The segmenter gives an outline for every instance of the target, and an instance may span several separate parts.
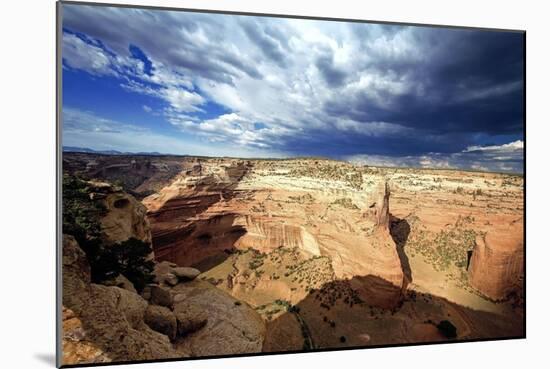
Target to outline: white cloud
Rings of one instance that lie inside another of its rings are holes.
[[[523,141],[519,140],[507,144],[487,146],[472,146],[458,153],[431,153],[424,155],[397,156],[371,155],[361,154],[344,157],[344,160],[360,165],[392,167],[446,168],[453,169],[464,168],[482,171],[505,172],[523,173]],[[502,153],[508,153],[508,156],[501,156]]]
[[[63,133],[67,133],[72,134],[77,133],[81,134],[105,132],[106,133],[121,133],[129,131],[136,132],[145,132],[145,129],[136,125],[123,123],[97,116],[93,112],[70,108],[71,107],[64,107],[62,119]]]
[[[168,87],[160,90],[159,95],[163,97],[170,105],[174,110],[183,112],[187,112],[200,111],[200,110],[197,106],[205,103],[206,101],[202,96],[194,92],[190,92],[182,89],[172,88],[174,87]]]
[[[500,145],[480,146],[470,146],[466,148],[463,152],[469,152],[480,151],[494,153],[503,153],[518,152],[522,152],[524,148],[524,144],[522,140],[518,140],[507,144]]]
[[[84,70],[90,74],[99,75],[115,75],[116,73],[112,68],[109,56],[100,48],[96,46],[90,45],[75,35],[67,33],[63,33],[62,46],[63,57],[69,67]]]
[[[222,145],[214,147],[197,142],[190,141],[172,134],[159,134],[138,125],[121,122],[99,116],[92,112],[66,107],[63,110],[63,130],[62,145],[67,146],[89,148],[97,150],[116,150],[124,152],[158,152],[170,154],[185,154],[211,156],[223,156],[230,152],[237,157],[283,157],[282,153],[270,150],[264,151],[259,151],[252,148],[238,147],[231,145]]]

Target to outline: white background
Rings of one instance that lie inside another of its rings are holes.
[[[0,368],[24,367],[28,368],[53,367],[55,347],[55,27],[55,2],[51,0],[12,0],[2,2],[0,16],[0,86],[2,95],[0,101],[0,274]],[[546,186],[548,169],[548,96],[550,35],[549,12],[543,8],[545,1],[468,1],[379,0],[370,2],[356,0],[316,1],[294,0],[140,0],[127,0],[135,4],[348,18],[503,28],[527,29],[527,279],[528,283],[527,314],[527,340],[378,349],[311,354],[287,355],[134,365],[130,367],[169,368],[276,368],[310,367],[321,368],[339,368],[355,366],[381,368],[401,366],[408,368],[472,368],[481,366],[507,368],[545,365],[544,350],[548,350],[548,276],[549,253]]]

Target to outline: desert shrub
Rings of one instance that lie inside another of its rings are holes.
[[[354,204],[350,198],[344,197],[346,198],[339,198],[332,202],[333,205],[337,205],[348,209],[358,210],[359,208],[358,206]]]
[[[152,252],[150,244],[135,238],[131,238],[127,240],[113,245],[101,247],[98,254],[94,259],[90,260],[93,281],[99,282],[114,278],[121,274],[132,282],[137,291],[141,291],[149,283],[153,282],[153,277],[154,261],[146,259]]]
[[[457,337],[457,332],[456,328],[451,322],[447,320],[443,320],[438,324],[437,325],[438,330],[448,339],[452,339]]]
[[[82,248],[85,244],[100,236],[100,231],[99,218],[106,210],[100,202],[94,201],[90,198],[88,186],[86,182],[73,176],[64,175],[62,187],[63,221],[63,233],[73,235]]]

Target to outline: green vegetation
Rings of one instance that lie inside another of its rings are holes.
[[[252,259],[249,263],[249,269],[254,270],[263,266],[266,255],[255,250],[253,250],[253,254]]]
[[[482,233],[473,229],[474,218],[470,216],[462,217],[460,215],[454,225],[442,230],[432,238],[432,234],[420,229],[413,231],[406,245],[412,249],[412,254],[419,253],[438,271],[447,270],[452,266],[465,271],[467,264],[467,257],[468,251],[472,250],[475,244],[476,236]]]
[[[149,283],[153,282],[153,277],[154,261],[146,259],[152,252],[150,244],[144,242],[135,238],[131,238],[127,240],[113,245],[101,247],[90,263],[92,268],[92,279],[99,281],[103,281],[114,278],[121,274],[132,282],[137,291],[141,291]]]
[[[363,303],[356,290],[349,285],[349,281],[343,280],[337,280],[324,284],[318,291],[313,291],[315,300],[319,300],[319,306],[327,310],[334,306],[339,300],[351,308],[355,305]]]
[[[324,163],[316,162],[313,164],[292,169],[289,173],[290,176],[295,177],[307,177],[345,182],[352,188],[356,190],[361,190],[363,183],[363,176],[361,171],[357,168],[350,165],[346,165],[342,163]]]
[[[346,208],[346,209],[359,210],[359,207],[353,203],[351,199],[346,197],[347,198],[340,198],[332,202],[331,205],[337,205]]]
[[[308,193],[307,194],[299,196],[289,196],[288,198],[291,200],[301,204],[309,204],[313,203],[314,199],[312,195]]]
[[[64,175],[63,180],[63,233],[73,235],[82,248],[84,244],[99,243],[98,239],[100,235],[100,225],[99,220],[105,213],[106,209],[101,202],[93,200],[90,196],[90,192],[86,182],[72,176]]]

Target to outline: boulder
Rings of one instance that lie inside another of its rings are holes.
[[[174,310],[179,318],[178,330],[181,327],[183,333],[189,330],[197,329],[201,324],[205,325],[176,342],[176,348],[189,352],[193,356],[227,355],[248,353],[261,352],[266,330],[265,323],[258,313],[247,305],[243,304],[239,306],[235,304],[237,300],[225,292],[213,286],[207,282],[196,279],[187,283],[181,283],[174,287],[175,293],[185,296],[179,303],[174,306]],[[208,324],[202,323],[205,317],[201,312],[208,313]]]
[[[164,282],[165,283],[171,286],[173,286],[177,285],[179,281],[178,277],[171,273],[167,273],[163,275],[162,278]]]
[[[176,267],[172,269],[172,273],[176,276],[181,280],[192,280],[196,278],[201,272],[197,269],[190,267]]]
[[[171,294],[169,289],[156,285],[152,285],[150,288],[151,293],[150,304],[158,305],[170,308],[173,306],[173,298]]]
[[[146,300],[150,300],[151,298],[151,291],[152,287],[156,286],[156,284],[147,284],[144,288],[141,293],[141,296]]]
[[[100,220],[102,233],[105,243],[110,244],[120,243],[129,239],[134,238],[149,244],[151,243],[151,234],[149,222],[146,216],[146,208],[137,200],[131,195],[114,186],[107,188],[101,188],[101,191],[106,192],[106,197],[99,200],[105,208],[104,216]],[[154,255],[151,253],[150,258],[152,259]]]
[[[124,275],[120,274],[115,278],[114,279],[107,281],[101,283],[108,286],[114,286],[130,291],[134,293],[138,293],[137,292],[132,282],[127,279]]]
[[[147,325],[152,329],[169,337],[170,340],[174,340],[178,331],[178,325],[176,317],[172,311],[165,307],[156,305],[149,305],[146,310],[144,320]]]
[[[202,309],[195,305],[183,304],[179,304],[174,312],[177,320],[177,325],[178,335],[183,336],[197,331],[202,328],[207,324],[208,320],[208,314]]]
[[[122,313],[131,328],[138,329],[143,322],[145,311],[148,304],[143,298],[136,293],[117,287],[108,287],[101,285],[92,285],[92,288],[101,292],[105,297],[110,299],[112,304]]]

